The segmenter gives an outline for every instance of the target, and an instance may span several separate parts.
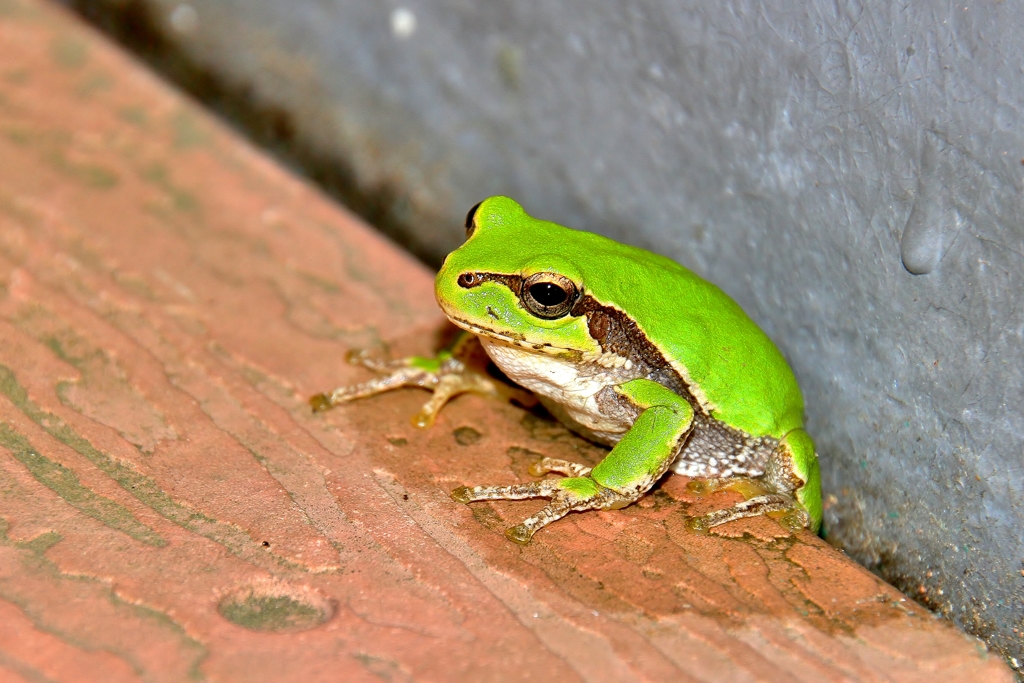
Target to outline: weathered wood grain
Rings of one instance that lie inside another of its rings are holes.
[[[631,509],[573,516],[544,531],[525,549],[509,544],[500,533],[540,503],[454,504],[447,492],[457,484],[522,480],[538,453],[595,463],[602,451],[518,408],[468,396],[455,400],[432,430],[418,431],[407,421],[426,395],[402,391],[314,416],[304,401],[312,393],[366,377],[343,361],[347,348],[426,353],[444,328],[432,301],[431,274],[59,10],[34,0],[0,0],[0,679],[15,681],[412,681],[586,680],[591,681],[1010,681],[1010,671],[983,649],[808,533],[791,535],[769,519],[744,520],[700,536],[687,529],[684,516],[728,503],[730,493],[697,500],[677,476]]]

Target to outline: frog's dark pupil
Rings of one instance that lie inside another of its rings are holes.
[[[531,286],[529,289],[530,294],[535,301],[543,306],[548,307],[556,306],[564,302],[567,298],[567,294],[565,290],[557,285],[552,283],[538,283]]]

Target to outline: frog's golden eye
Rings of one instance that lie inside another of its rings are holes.
[[[564,316],[570,312],[578,297],[579,289],[573,281],[561,275],[554,273],[537,273],[527,278],[523,283],[520,295],[521,302],[532,313],[538,317],[545,319],[556,319]]]
[[[483,277],[476,273],[470,272],[459,274],[457,281],[458,285],[463,288],[471,288],[479,286],[483,281]]]
[[[465,226],[467,239],[472,235],[476,227],[474,219],[475,219],[475,215],[478,209],[483,202],[481,201],[474,205],[468,212],[465,219]]]

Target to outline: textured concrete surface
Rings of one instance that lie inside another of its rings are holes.
[[[80,7],[207,101],[236,119],[418,253],[435,261],[461,238],[457,219],[479,198],[499,191],[519,198],[533,214],[614,236],[671,255],[723,286],[764,326],[792,361],[808,399],[809,427],[821,449],[830,540],[923,601],[1024,662],[1024,347],[1024,166],[1023,16],[1012,3],[762,2],[470,2],[463,0],[367,3],[326,0],[286,3],[246,0],[73,0]]]
[[[443,325],[432,301],[430,273],[309,187],[283,171],[54,7],[30,0],[3,0],[0,11],[0,679],[7,681],[495,681],[499,680],[710,681],[1009,681],[1012,675],[1000,659],[809,533],[791,535],[769,519],[745,520],[704,536],[688,531],[684,516],[730,502],[731,493],[694,499],[678,476],[629,510],[574,516],[545,531],[525,550],[506,541],[501,532],[532,504],[456,505],[446,495],[458,483],[523,479],[538,453],[593,463],[602,453],[553,423],[501,402],[463,396],[447,408],[432,431],[416,430],[408,421],[425,394],[401,391],[314,417],[304,401],[312,392],[365,376],[342,360],[348,347],[427,353]]]

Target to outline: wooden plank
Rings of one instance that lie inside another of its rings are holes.
[[[1010,671],[979,644],[930,614],[814,536],[788,533],[768,518],[735,522],[704,536],[689,531],[685,516],[729,503],[727,492],[701,501],[676,476],[631,509],[573,516],[544,531],[525,549],[507,542],[500,532],[535,510],[537,503],[454,504],[447,492],[458,484],[523,480],[536,453],[594,463],[602,452],[559,427],[514,407],[467,395],[453,402],[430,431],[408,424],[425,394],[402,391],[313,416],[304,401],[312,393],[366,377],[343,361],[348,348],[426,354],[444,325],[433,303],[430,273],[300,180],[290,175],[61,10],[37,0],[0,0],[0,678],[15,680],[104,681],[534,680],[643,681],[1011,681]]]

